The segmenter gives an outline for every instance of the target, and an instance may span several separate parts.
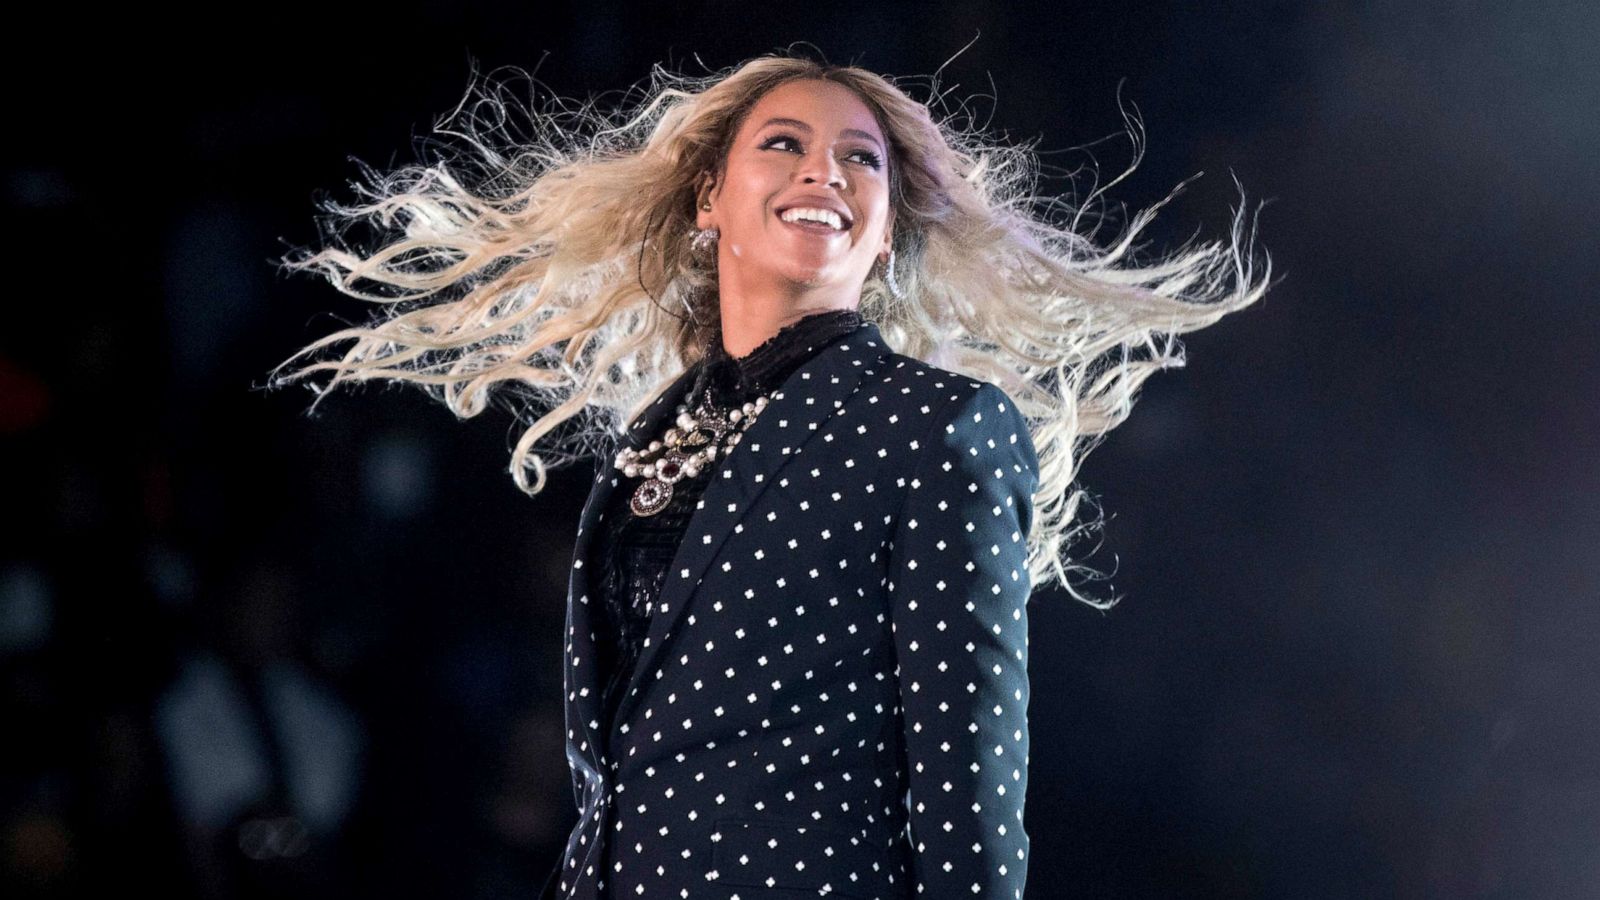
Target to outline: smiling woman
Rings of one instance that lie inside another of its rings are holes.
[[[707,175],[701,185],[697,224],[701,229],[715,229],[720,237],[717,260],[720,312],[724,347],[741,356],[800,314],[829,309],[855,309],[861,299],[861,288],[874,264],[887,265],[893,246],[889,182],[881,154],[885,141],[872,109],[852,90],[830,80],[800,79],[775,87],[760,98],[735,136],[719,172]]]
[[[859,68],[770,55],[700,81],[658,73],[642,105],[613,114],[532,110],[533,140],[499,147],[506,106],[492,94],[461,109],[489,109],[487,134],[465,120],[466,153],[380,177],[360,205],[327,207],[336,225],[371,221],[401,233],[370,251],[337,245],[284,260],[289,269],[321,271],[343,292],[385,304],[382,317],[319,339],[280,365],[277,385],[327,371],[330,384],[388,378],[425,385],[463,417],[483,411],[492,389],[530,393],[539,412],[516,446],[511,473],[532,494],[546,482],[538,440],[568,420],[605,423],[543,451],[595,454],[602,460],[578,526],[563,630],[567,757],[580,816],[545,896],[746,899],[795,890],[860,898],[1023,897],[1030,847],[1024,816],[1029,750],[1028,597],[1052,579],[1082,600],[1066,573],[1091,571],[1065,556],[1084,492],[1073,484],[1082,455],[1129,414],[1138,386],[1156,370],[1183,363],[1176,339],[1262,297],[1271,268],[1256,279],[1241,206],[1228,244],[1203,244],[1141,268],[1126,258],[1151,209],[1104,249],[1073,230],[1084,208],[1062,222],[1035,217],[1031,154],[954,128],[889,80]],[[321,350],[349,340],[341,358],[315,360]]]

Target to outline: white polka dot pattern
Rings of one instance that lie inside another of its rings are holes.
[[[916,465],[893,543],[890,596],[909,774],[909,806],[915,882],[929,897],[1022,897],[1030,843],[1023,826],[1029,744],[1026,603],[1031,590],[1026,561],[1038,462],[1024,420],[999,388],[988,385],[951,406],[957,411],[929,440]]]
[[[1021,898],[1029,845],[1022,821],[1027,766],[1026,547],[1038,464],[1025,422],[1001,389],[887,351],[874,324],[866,323],[797,368],[709,482],[656,603],[647,639],[614,721],[600,722],[602,673],[594,665],[598,623],[593,548],[610,492],[633,484],[603,467],[580,520],[567,612],[564,675],[569,764],[581,817],[568,842],[557,884],[563,898],[764,898],[833,895],[871,900],[971,896]],[[691,369],[644,411],[624,439],[633,447],[656,436],[693,378]]]

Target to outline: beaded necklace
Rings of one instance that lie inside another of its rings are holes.
[[[744,357],[734,358],[725,353],[718,333],[694,388],[675,411],[674,423],[662,436],[640,449],[624,449],[617,454],[613,466],[629,478],[643,478],[630,499],[630,509],[637,516],[652,516],[666,508],[673,494],[673,485],[683,478],[693,478],[732,451],[768,404],[780,378],[792,371],[790,342],[803,330],[816,342],[833,339],[858,328],[863,320],[855,309],[838,309],[809,314],[787,325]],[[717,403],[717,378],[734,380],[745,399],[735,404]]]

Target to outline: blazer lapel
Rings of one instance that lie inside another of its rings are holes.
[[[606,673],[600,671],[593,633],[604,620],[598,613],[601,583],[599,576],[601,517],[610,504],[611,495],[616,490],[629,488],[614,466],[615,455],[623,449],[644,447],[663,431],[692,386],[699,366],[691,366],[641,412],[609,455],[599,458],[596,483],[580,516],[574,548],[575,565],[569,579],[567,671],[573,677],[568,686],[568,730],[583,735],[576,749],[601,761],[607,745],[597,740]]]
[[[691,517],[661,588],[645,643],[618,708],[615,726],[626,723],[660,666],[668,639],[721,547],[787,463],[794,459],[832,417],[841,415],[847,399],[857,390],[864,372],[887,351],[877,326],[865,321],[857,330],[839,337],[800,366],[770,398],[767,406],[710,478],[699,508]],[[657,427],[682,398],[682,391],[631,438],[638,446],[654,438],[661,430]]]

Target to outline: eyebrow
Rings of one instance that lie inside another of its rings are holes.
[[[802,130],[809,134],[813,130],[807,123],[791,118],[775,117],[766,121],[760,128],[764,128],[775,125],[784,125]],[[882,143],[871,133],[856,128],[847,128],[842,130],[841,135],[860,138],[870,141],[882,151]]]

